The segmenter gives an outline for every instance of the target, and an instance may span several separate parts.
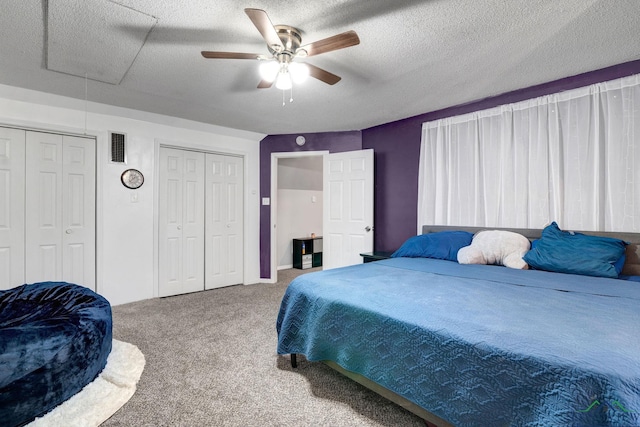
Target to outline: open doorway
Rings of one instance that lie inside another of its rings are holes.
[[[277,233],[280,224],[284,227],[283,219],[278,217],[278,162],[284,158],[316,157],[323,161],[322,179],[322,206],[318,209],[323,211],[322,232],[323,237],[319,243],[322,248],[322,269],[330,269],[361,263],[361,254],[373,251],[373,206],[374,156],[372,149],[330,153],[325,151],[311,152],[271,153],[271,234],[270,260],[271,282],[277,281],[278,262]],[[311,233],[319,234],[307,226],[286,238],[310,237]],[[288,209],[291,213],[299,216],[303,215],[298,206]],[[299,170],[298,177],[309,171]],[[316,259],[315,254],[312,250],[312,260]],[[311,246],[317,246],[314,241]]]
[[[272,153],[271,186],[271,281],[276,282],[278,270],[293,268],[293,239],[306,238],[314,234],[322,237],[323,209],[323,156],[329,152],[323,151],[310,151],[306,152],[294,152]]]
[[[299,157],[278,159],[277,216],[276,243],[277,271],[294,267],[292,239],[304,239],[318,236],[322,236],[323,210],[323,163],[322,156]]]

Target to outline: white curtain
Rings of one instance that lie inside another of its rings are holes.
[[[419,176],[418,215],[418,233],[423,224],[531,228],[541,228],[555,220],[561,228],[579,230],[640,232],[640,74],[611,81],[473,113],[423,124]]]

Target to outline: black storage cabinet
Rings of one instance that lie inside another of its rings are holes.
[[[313,238],[301,238],[293,239],[293,267],[299,269],[304,269],[322,266],[322,262],[323,240],[321,236],[317,236]]]

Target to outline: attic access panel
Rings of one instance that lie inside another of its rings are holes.
[[[120,83],[133,63],[144,44],[148,35],[158,21],[154,17],[107,0],[49,0],[47,8],[47,69],[84,78],[86,72],[86,78],[115,85]]]

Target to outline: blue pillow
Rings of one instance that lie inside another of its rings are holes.
[[[543,230],[541,237],[533,249],[528,252],[523,258],[530,266],[536,269],[558,272],[594,276],[617,278],[624,263],[625,249],[626,242],[618,239],[596,236],[591,236],[578,233],[562,231],[554,221]],[[617,263],[620,270],[615,269]]]
[[[618,274],[622,272],[626,259],[626,254],[624,254],[614,263],[614,267]],[[539,241],[539,239],[535,239],[531,241],[531,250],[535,249],[536,248]],[[640,281],[640,276],[625,276],[628,277],[638,277],[638,280],[631,278],[633,279],[626,279],[624,280]],[[618,278],[622,278],[622,275],[621,277]]]
[[[419,235],[410,238],[403,243],[401,247],[392,254],[391,257],[418,257],[442,259],[449,260],[457,262],[457,253],[460,248],[471,245],[473,234],[465,231],[443,231]]]
[[[622,253],[624,254],[614,263],[614,267],[619,276],[622,271],[626,260],[626,253]]]

